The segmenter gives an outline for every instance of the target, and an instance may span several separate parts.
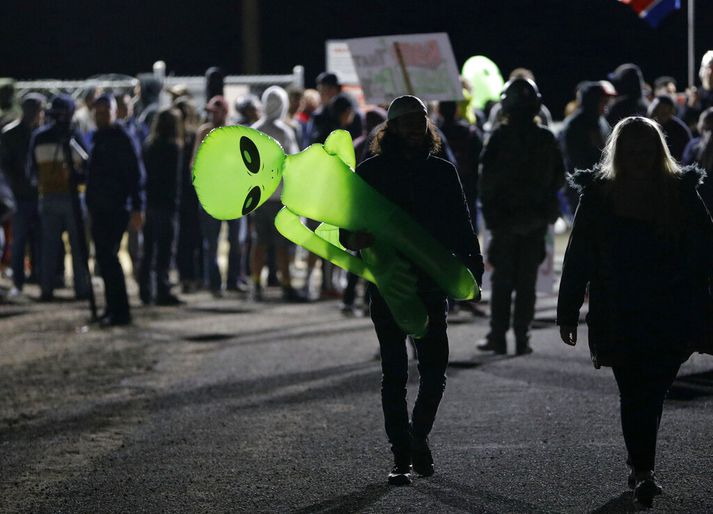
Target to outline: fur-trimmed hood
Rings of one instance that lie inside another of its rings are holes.
[[[581,193],[596,183],[604,184],[608,179],[601,177],[599,165],[587,170],[577,169],[574,173],[567,175],[567,181],[572,188]],[[695,165],[691,165],[682,168],[681,180],[683,187],[697,189],[703,182],[707,174],[705,170]]]

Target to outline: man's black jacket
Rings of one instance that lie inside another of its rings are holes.
[[[93,134],[92,147],[88,168],[86,200],[90,210],[115,212],[121,210],[143,211],[145,206],[144,179],[139,160],[130,137],[123,128],[115,124],[110,127],[98,130]]]
[[[417,159],[408,159],[398,155],[378,155],[366,160],[357,167],[356,173],[372,187],[407,213],[446,248],[454,253],[469,269],[478,283],[482,284],[483,262],[478,241],[475,234],[462,188],[455,167],[449,162],[429,154]],[[419,287],[422,291],[439,289],[431,279],[419,273]]]

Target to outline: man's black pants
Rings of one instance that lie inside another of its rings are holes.
[[[676,361],[672,362],[643,360],[643,361],[621,366],[612,367],[619,388],[620,394],[621,421],[626,447],[628,451],[628,462],[636,472],[654,471],[657,434],[660,423],[664,401],[680,367],[680,362]]]
[[[406,344],[406,334],[399,328],[385,302],[374,286],[369,286],[371,317],[374,324],[380,348],[382,371],[382,387],[381,392],[386,432],[393,451],[396,455],[408,454],[410,446],[409,419],[406,397],[406,388],[408,377],[408,356]],[[415,341],[417,352],[420,378],[418,394],[414,406],[411,418],[411,430],[415,438],[426,438],[431,431],[439,404],[445,388],[449,349],[446,331],[446,318],[447,308],[445,295],[438,293],[421,296],[429,315],[429,327],[426,336]]]
[[[126,288],[124,273],[118,258],[118,252],[123,235],[127,227],[129,216],[128,211],[122,209],[117,211],[99,211],[95,210],[91,212],[91,231],[95,246],[96,259],[104,282],[106,302],[106,312],[115,318],[121,319],[129,316],[129,306]]]
[[[529,333],[534,314],[536,298],[536,285],[538,269],[545,256],[545,232],[539,230],[527,234],[517,234],[506,232],[493,232],[492,238],[488,251],[488,259],[494,268],[492,273],[491,328],[488,339],[498,345],[504,345],[506,334],[510,327],[512,299],[512,292],[517,292],[514,304],[513,325],[517,344],[521,346],[526,345],[529,339]]]

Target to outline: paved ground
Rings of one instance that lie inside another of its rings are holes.
[[[594,371],[589,361],[585,333],[574,350],[557,342],[552,298],[540,300],[532,356],[497,359],[476,354],[473,343],[486,332],[486,320],[459,313],[450,320],[451,363],[447,390],[432,437],[438,474],[428,479],[416,479],[411,487],[390,488],[384,480],[392,462],[383,431],[375,337],[368,318],[343,318],[334,301],[303,305],[253,304],[237,296],[218,300],[200,294],[188,296],[185,306],[136,308],[134,327],[103,330],[85,324],[84,306],[73,302],[0,304],[0,511],[5,512],[508,512],[625,512],[630,510],[615,384],[609,370]],[[713,358],[696,356],[682,370],[662,422],[658,472],[667,492],[655,505],[659,512],[710,512],[713,489]],[[417,386],[414,366],[409,390]]]

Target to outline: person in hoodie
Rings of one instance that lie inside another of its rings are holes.
[[[570,174],[574,173],[576,169],[590,169],[599,161],[607,139],[612,130],[604,116],[611,96],[600,82],[584,82],[578,89],[577,93],[578,107],[572,114],[565,119],[558,137],[564,158],[566,171]],[[575,188],[568,188],[566,194],[572,216],[576,208],[579,196]]]
[[[621,120],[630,116],[647,116],[648,102],[645,97],[643,75],[640,69],[636,64],[621,64],[615,71],[609,74],[608,78],[614,86],[617,92],[618,96],[612,103],[606,117],[610,125],[613,126]]]
[[[279,272],[284,301],[302,301],[303,299],[292,286],[289,267],[291,243],[278,232],[274,225],[274,218],[282,207],[280,196],[282,189],[281,184],[264,205],[252,214],[253,218],[253,227],[251,257],[252,298],[256,300],[262,300],[261,273],[266,263],[268,247],[274,244],[277,267]],[[286,154],[293,154],[299,151],[294,132],[283,120],[287,112],[288,104],[288,96],[286,91],[278,86],[271,86],[265,90],[262,96],[263,116],[251,127],[274,138],[282,147]]]
[[[126,325],[131,322],[131,318],[124,273],[118,257],[118,252],[123,235],[129,225],[136,231],[141,229],[144,219],[145,201],[143,169],[131,138],[116,120],[116,103],[113,95],[105,94],[96,99],[94,105],[94,116],[97,129],[93,134],[88,166],[86,199],[91,218],[91,231],[95,246],[96,258],[104,282],[106,309],[100,321],[103,326]]]
[[[643,117],[628,117],[615,126],[600,163],[591,170],[578,172],[570,180],[582,193],[564,259],[557,309],[557,322],[563,342],[574,347],[576,343],[580,311],[586,295],[590,298],[587,320],[591,357],[595,368],[611,367],[620,392],[621,422],[630,470],[628,485],[634,489],[634,502],[650,507],[654,496],[663,492],[655,477],[656,440],[665,397],[682,363],[695,351],[713,352],[704,342],[706,317],[711,315],[712,301],[710,287],[713,282],[713,222],[696,190],[704,173],[696,168],[681,168],[671,156],[659,125]]]
[[[487,252],[488,262],[493,267],[490,330],[485,339],[477,348],[482,351],[493,351],[498,354],[506,354],[506,335],[511,326],[512,293],[516,292],[512,324],[515,333],[516,353],[520,355],[531,353],[530,341],[530,329],[534,314],[538,268],[545,257],[545,238],[548,226],[556,221],[560,213],[558,192],[565,182],[564,164],[557,140],[551,131],[537,123],[536,117],[540,107],[540,95],[535,83],[524,77],[507,82],[501,97],[504,120],[495,130],[486,144],[481,159],[479,190],[484,221],[492,236]]]

